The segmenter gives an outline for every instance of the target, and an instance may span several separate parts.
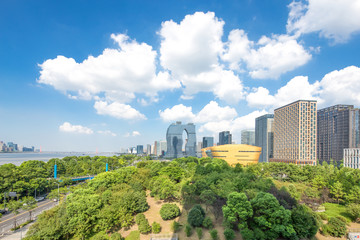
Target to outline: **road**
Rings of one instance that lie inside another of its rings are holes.
[[[15,220],[17,225],[19,225],[25,222],[30,219],[30,215],[29,211],[25,211],[21,210],[20,209],[19,214],[15,215],[13,213],[4,215],[0,220],[0,237],[10,230],[10,229],[14,227]],[[33,209],[31,214],[33,219],[42,212],[51,208],[58,204],[59,203],[48,199],[37,203],[37,208]]]

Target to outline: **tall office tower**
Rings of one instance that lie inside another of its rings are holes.
[[[316,149],[317,143],[316,139],[317,135],[317,102],[313,100],[299,100],[274,110],[274,157],[268,161],[273,162],[281,162],[292,163],[302,165],[316,165],[317,156],[316,155]]]
[[[203,148],[203,143],[202,142],[198,142],[196,150],[197,153],[201,153],[201,149]]]
[[[212,137],[203,137],[203,144],[202,148],[210,147],[214,146],[214,138]]]
[[[158,156],[165,156],[165,155],[167,151],[167,141],[161,141],[159,142],[160,144],[160,148],[159,146],[160,150],[160,155]]]
[[[253,145],[254,147],[255,143],[255,130],[244,130],[242,131],[241,132],[241,144]]]
[[[147,144],[147,148],[146,153],[147,155],[151,155],[151,145],[149,144]]]
[[[136,152],[137,150],[137,154],[143,154],[144,150],[143,152],[143,145],[137,145]]]
[[[224,132],[220,132],[219,135],[219,145],[232,144],[232,136],[229,131],[222,131]]]
[[[360,169],[360,148],[345,148],[343,151],[344,167],[347,167],[356,169]]]
[[[266,114],[264,115],[259,117],[255,119],[255,146],[261,147],[262,148],[262,152],[259,158],[259,162],[268,162],[270,158],[273,158],[273,147],[274,135],[273,128],[274,118],[274,114]]]
[[[343,152],[345,148],[356,148],[360,147],[359,136],[360,121],[359,120],[359,109],[354,109],[354,105],[337,105],[326,108],[317,111],[318,116],[317,123],[317,136],[318,140],[317,151],[317,155],[320,162],[334,160],[338,165],[343,158]]]

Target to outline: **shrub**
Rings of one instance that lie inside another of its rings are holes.
[[[151,232],[152,229],[150,225],[149,224],[149,223],[144,214],[138,214],[136,217],[136,224],[137,222],[139,232],[143,234],[147,234],[147,233]]]
[[[209,218],[211,217],[205,217],[204,221],[203,222],[203,227],[204,227],[208,229],[212,229],[213,228],[213,224],[211,219]]]
[[[110,238],[112,240],[124,240],[124,239],[121,235],[121,234],[116,232],[112,234]]]
[[[233,240],[235,237],[235,232],[231,229],[228,228],[224,230],[224,235],[226,240]]]
[[[187,237],[190,237],[192,233],[192,229],[190,225],[188,224],[186,224],[185,228],[185,232]]]
[[[346,217],[340,216],[335,217],[337,218],[343,222],[344,222],[347,226],[349,222],[350,221],[345,218]]]
[[[211,231],[210,229],[210,235],[212,239],[213,240],[217,240],[218,238],[218,231],[216,229],[212,229]]]
[[[153,222],[152,227],[152,232],[156,234],[161,232],[161,225],[159,223],[155,222]]]
[[[160,214],[163,220],[168,220],[173,219],[180,215],[180,211],[179,207],[175,204],[165,204],[161,207]]]
[[[199,239],[201,239],[203,235],[203,233],[202,228],[196,228],[196,232]]]
[[[347,211],[351,217],[354,222],[359,221],[360,215],[360,205],[358,204],[357,204],[351,203],[353,204],[349,204],[349,207],[348,205]]]
[[[318,213],[318,214],[322,220],[323,220],[327,221],[328,219],[328,215],[323,212],[322,212]]]
[[[331,217],[327,225],[329,227],[324,227],[327,228],[327,232],[332,236],[337,237],[341,237],[345,235],[347,230],[346,225],[343,221],[336,217],[333,217],[332,219]]]
[[[198,227],[202,226],[204,220],[205,214],[205,212],[200,205],[195,205],[189,212],[187,220],[190,225],[194,227]]]
[[[98,233],[91,238],[93,240],[109,240],[108,234],[107,236],[104,232],[100,232]]]
[[[181,224],[175,221],[173,221],[173,223],[171,225],[171,229],[174,233],[178,231],[180,229],[181,225]]]

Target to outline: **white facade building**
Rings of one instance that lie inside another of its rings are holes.
[[[360,167],[360,148],[346,148],[345,147],[343,156],[344,162],[344,167],[354,168],[355,169],[359,169]]]

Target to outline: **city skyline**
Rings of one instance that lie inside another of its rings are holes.
[[[234,142],[240,143],[242,130],[255,129],[255,118],[270,113],[277,108],[300,99],[317,100],[319,109],[339,104],[360,105],[360,60],[358,56],[360,52],[360,4],[355,0],[320,2],[313,4],[313,0],[296,2],[288,1],[168,1],[163,3],[143,1],[120,2],[110,1],[106,3],[91,1],[85,3],[69,1],[54,2],[42,1],[31,2],[20,0],[0,3],[0,116],[0,127],[1,139],[7,142],[18,142],[25,146],[42,146],[43,151],[115,151],[132,146],[152,144],[156,141],[165,140],[167,127],[175,121],[192,122],[196,125],[197,138],[214,137],[214,143],[218,141],[219,131],[230,131]]]

